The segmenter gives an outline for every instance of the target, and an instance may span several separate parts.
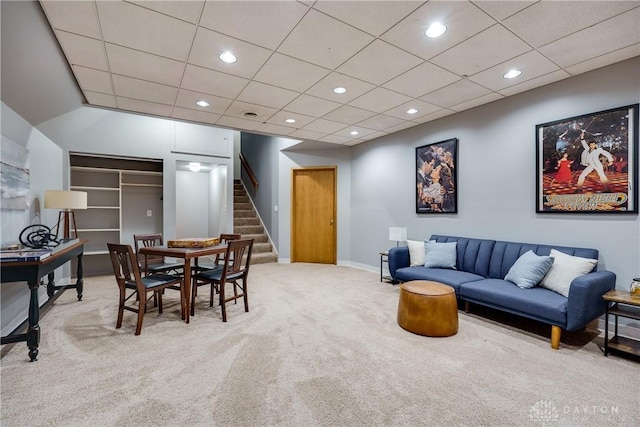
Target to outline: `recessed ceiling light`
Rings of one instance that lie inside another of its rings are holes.
[[[503,78],[507,79],[511,79],[521,75],[522,72],[523,71],[514,69],[503,75]]]
[[[201,164],[198,162],[190,162],[189,165],[189,169],[193,172],[198,172],[201,168]]]
[[[406,111],[406,113],[412,115],[412,114],[416,114],[418,111],[418,110],[414,108],[410,108],[410,109]]]
[[[200,100],[196,102],[197,105],[203,107],[208,107],[210,105],[207,101],[201,100]]]
[[[284,121],[287,123],[295,123],[296,121],[295,119],[289,118]]]
[[[350,134],[354,136],[359,134],[359,132],[354,130],[355,131],[351,131]]]
[[[434,22],[436,23],[431,24],[427,30],[426,30],[425,34],[427,37],[432,38],[438,37],[445,33],[447,29],[447,27],[439,22]]]
[[[234,63],[237,61],[237,57],[230,52],[227,51],[218,56],[223,62],[228,63]]]
[[[347,89],[343,87],[337,87],[333,89],[333,92],[337,94],[341,94],[346,93]]]

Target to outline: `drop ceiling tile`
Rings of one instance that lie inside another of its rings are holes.
[[[299,95],[298,92],[291,91],[262,83],[251,81],[240,94],[237,99],[245,102],[272,107],[280,109],[287,105]]]
[[[315,3],[313,7],[339,20],[375,36],[379,36],[413,11],[420,5],[415,1],[320,1]]]
[[[292,113],[284,111],[279,111],[268,119],[267,123],[294,128],[294,129],[303,127],[311,122],[317,118],[296,113]],[[288,123],[284,121],[287,119],[292,119],[296,120],[295,123]]]
[[[182,62],[135,50],[107,43],[105,44],[110,68],[111,72],[153,82],[175,86],[179,86],[184,69],[184,63]]]
[[[468,80],[463,79],[448,86],[437,90],[420,98],[422,100],[429,103],[446,108],[471,100],[490,93],[491,91]]]
[[[159,116],[169,117],[172,111],[172,107],[169,105],[161,104],[140,100],[117,96],[116,98],[118,106],[121,109]]]
[[[341,64],[375,39],[370,35],[314,10],[310,10],[277,49],[280,52],[304,60],[323,67],[333,69]]]
[[[252,131],[259,122],[254,121],[225,115],[218,120],[216,124],[222,126],[234,129],[238,129],[244,131]]]
[[[382,86],[386,88],[413,97],[418,97],[450,84],[461,79],[461,77],[442,68],[428,62],[426,62],[418,66],[391,80]]]
[[[287,89],[303,92],[328,74],[330,70],[278,53],[274,53],[255,76],[254,80]]]
[[[640,55],[640,43],[637,43],[628,47],[617,50],[579,63],[565,68],[565,70],[572,75],[576,75],[582,73],[606,66],[614,63],[623,61]]]
[[[152,1],[146,0],[144,1],[129,1],[139,6],[154,10],[163,14],[167,15],[195,24],[197,23],[201,13],[204,1],[189,0],[187,1]]]
[[[72,33],[97,39],[101,39],[101,34],[96,13],[95,2],[67,1],[39,1],[53,29],[61,30]]]
[[[566,67],[586,61],[615,50],[625,48],[640,42],[640,7],[630,11],[551,43],[540,48],[539,51],[562,67]],[[575,46],[588,46],[588,48],[580,49]]]
[[[295,112],[306,115],[316,117],[320,117],[341,106],[341,104],[327,100],[303,94],[297,98],[285,107],[283,109],[290,112]]]
[[[445,52],[433,58],[430,62],[457,74],[470,76],[507,60],[523,54],[532,48],[499,24],[494,26],[466,40]]]
[[[579,31],[638,6],[638,1],[589,1],[577,3],[572,1],[541,1],[505,20],[504,24],[534,47],[539,47]],[[640,27],[640,21],[636,21],[638,29]]]
[[[179,107],[174,107],[173,112],[171,117],[186,120],[197,122],[202,122],[211,124],[215,124],[221,116],[220,115],[204,111],[197,111],[190,109]]]
[[[111,78],[108,72],[77,66],[72,66],[73,70],[81,89],[84,91],[92,91],[107,94],[113,94],[113,89],[111,83]]]
[[[333,101],[343,103],[347,103],[369,91],[376,87],[371,84],[358,79],[335,72],[332,72],[305,92],[308,94]],[[342,94],[337,94],[332,91],[337,87],[344,87],[348,91]]]
[[[329,120],[322,119],[318,119],[301,128],[304,130],[322,133],[327,134],[333,133],[337,131],[346,127],[347,125],[343,123],[334,122]]]
[[[384,83],[414,67],[423,62],[423,60],[411,54],[397,48],[381,40],[377,39],[340,66],[337,70],[338,72],[352,76],[373,84],[379,85]]]
[[[418,118],[412,121],[420,124],[425,123],[436,120],[443,117],[454,114],[457,112],[449,109],[443,109],[436,112]],[[387,129],[388,132],[391,129]]]
[[[341,145],[349,146],[352,146],[357,145],[363,142],[365,142],[361,139],[356,139],[347,142]]]
[[[530,6],[539,0],[532,1],[518,0],[499,0],[495,1],[491,0],[474,0],[473,3],[478,7],[497,20],[501,21]]]
[[[349,105],[381,113],[411,100],[411,98],[401,94],[379,87],[349,103]]]
[[[203,28],[199,28],[196,35],[189,57],[189,63],[222,72],[235,75],[246,78],[250,78],[254,76],[267,60],[273,51],[247,43],[213,31]],[[231,52],[238,58],[237,62],[229,64],[219,59],[219,55],[227,51]]]
[[[85,98],[86,98],[88,103],[92,105],[102,106],[112,108],[117,108],[117,104],[116,101],[115,96],[107,94],[102,93],[98,93],[90,91],[84,91]]]
[[[78,65],[101,70],[108,71],[107,62],[103,43],[98,40],[61,31],[54,31],[71,66]]]
[[[473,76],[469,77],[469,80],[473,81],[491,90],[497,91],[546,74],[556,71],[560,68],[536,51],[531,51],[518,57],[514,58],[494,67],[492,67]],[[507,79],[503,77],[507,72],[514,69],[523,71],[521,75],[512,79]]]
[[[97,3],[104,40],[108,42],[177,60],[185,61],[187,58],[196,29],[194,25],[130,3],[111,1],[98,1]]]
[[[248,120],[262,122],[266,120],[278,111],[277,109],[267,107],[248,103],[239,101],[234,101],[229,107],[224,115],[228,115]],[[252,112],[258,115],[255,117],[248,117],[244,114],[248,112]]]
[[[198,92],[210,94],[226,98],[234,99],[250,81],[242,78],[191,65],[187,65],[181,86],[182,88]]]
[[[387,135],[389,134],[386,132],[378,131],[371,134],[365,136],[360,139],[362,139],[366,141],[370,141],[377,138]]]
[[[294,132],[290,133],[289,136],[292,137],[304,140],[307,140],[320,141],[324,136],[325,138],[326,134],[299,129]]]
[[[307,6],[295,1],[207,1],[200,20],[200,25],[215,31],[261,46],[271,49],[276,49],[308,10]]]
[[[334,121],[342,123],[355,123],[366,119],[371,117],[375,115],[373,112],[350,106],[344,105],[332,111],[323,117],[325,119]]]
[[[339,144],[341,145],[346,143],[352,141],[352,138],[343,137],[343,136],[332,135],[328,135],[319,139],[320,141],[335,144]]]
[[[504,98],[504,96],[498,93],[491,93],[486,95],[449,107],[452,110],[458,112],[462,111],[476,107],[480,105],[487,104],[494,101]]]
[[[384,112],[384,114],[405,120],[414,120],[418,118],[442,109],[441,107],[422,101],[418,99],[413,99],[413,100],[398,106]],[[419,111],[413,114],[408,114],[407,111],[412,108],[416,109]]]
[[[288,135],[297,129],[266,122],[267,123],[258,122],[254,128],[254,130],[268,134],[275,135]]]
[[[333,133],[333,134],[337,136],[341,136],[353,139],[360,139],[372,134],[376,133],[377,131],[373,129],[369,129],[358,125],[353,125]],[[351,135],[351,131],[356,131],[359,133],[356,135]]]
[[[557,70],[557,71],[511,86],[506,88],[499,91],[499,93],[505,96],[510,96],[519,93],[527,91],[531,89],[546,85],[554,82],[562,80],[572,76],[564,70]]]
[[[397,125],[389,128],[384,131],[389,134],[401,131],[412,127],[417,126],[417,124],[412,122],[404,122],[402,123]]]
[[[177,94],[177,88],[118,75],[112,75],[114,88],[116,96],[147,101],[164,104],[173,105]]]
[[[402,21],[397,25],[381,36],[381,39],[422,58],[427,60],[493,25],[496,21],[472,4],[468,2],[456,1],[429,1]],[[427,38],[424,34],[430,24],[435,21],[441,21],[447,28],[447,32],[439,38]]]
[[[224,98],[198,92],[191,91],[183,89],[179,89],[175,105],[183,108],[212,113],[220,115],[223,114],[232,102],[231,99]],[[207,107],[201,107],[196,104],[196,102],[202,100],[207,101],[210,105]]]
[[[382,131],[390,127],[396,126],[401,123],[405,122],[405,120],[398,118],[386,115],[379,114],[362,121],[356,123],[356,126],[360,126],[365,128],[377,130]]]

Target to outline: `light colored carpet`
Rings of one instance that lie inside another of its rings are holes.
[[[617,356],[604,357],[599,347],[602,341],[592,333],[567,334],[558,352],[550,349],[548,329],[479,309],[467,314],[460,310],[459,334],[445,338],[422,337],[403,330],[395,323],[399,287],[380,282],[377,274],[347,267],[307,264],[265,264],[253,266],[250,275],[250,313],[245,313],[240,303],[228,307],[228,323],[222,324],[219,307],[209,308],[206,288],[201,288],[194,319],[188,325],[180,321],[177,293],[167,291],[163,315],[153,310],[146,314],[141,336],[134,336],[135,315],[126,311],[123,328],[115,330],[117,288],[111,276],[86,278],[84,301],[77,303],[74,289],[64,293],[41,321],[42,337],[38,362],[28,363],[26,343],[14,344],[1,360],[1,426],[61,426],[402,426],[406,425],[595,426],[636,426],[640,424],[640,364]]]

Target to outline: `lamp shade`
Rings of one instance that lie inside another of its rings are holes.
[[[77,209],[87,209],[87,193],[80,191],[47,190],[45,193],[45,208],[62,209],[68,210]]]
[[[407,228],[405,227],[390,227],[389,230],[389,240],[396,241],[405,241],[407,237]]]

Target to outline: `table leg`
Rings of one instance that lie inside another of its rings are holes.
[[[77,257],[77,269],[76,273],[77,279],[76,283],[77,297],[78,301],[82,301],[83,293],[83,265],[82,261],[83,259],[83,255],[81,252]]]
[[[608,301],[606,305],[605,320],[605,326],[604,347],[604,356],[608,356],[608,339],[609,341],[608,334],[609,312],[609,309],[610,305]]]
[[[48,277],[47,290],[47,294],[49,298],[53,297],[55,290],[55,282],[54,280],[55,276],[55,272],[53,271],[49,273],[48,272],[47,279]]]
[[[30,362],[37,361],[38,349],[40,338],[39,315],[39,301],[38,296],[39,280],[37,280],[29,283],[30,295],[30,300],[28,316],[28,320],[29,326],[26,335],[26,340],[29,350]]]
[[[191,262],[189,258],[185,258],[184,267],[184,277],[183,281],[182,286],[184,286],[182,294],[184,299],[183,304],[184,310],[183,319],[189,324],[190,318],[190,301],[191,279]]]

